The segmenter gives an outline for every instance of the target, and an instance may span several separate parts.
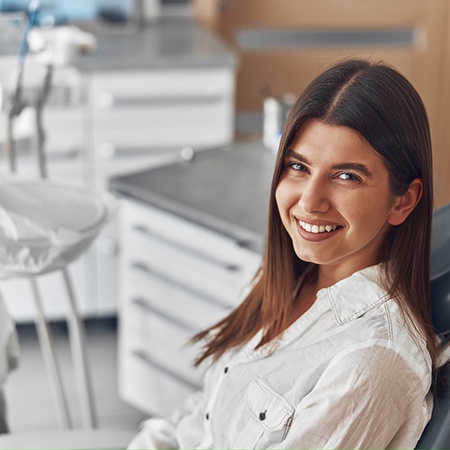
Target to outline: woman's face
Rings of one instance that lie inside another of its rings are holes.
[[[283,225],[291,237],[296,255],[302,260],[320,265],[320,271],[327,274],[332,281],[336,282],[363,268],[378,263],[379,250],[388,233],[390,217],[395,205],[396,198],[390,193],[388,172],[377,152],[358,134],[348,127],[328,125],[316,120],[311,120],[303,125],[290,147],[286,151],[283,172],[276,191],[276,201]]]

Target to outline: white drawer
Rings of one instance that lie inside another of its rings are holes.
[[[124,226],[129,228],[144,227],[151,228],[151,232],[156,233],[160,236],[166,235],[173,243],[177,243],[185,246],[190,244],[194,250],[214,253],[219,258],[232,258],[236,261],[241,261],[242,266],[258,264],[261,259],[260,254],[240,246],[237,240],[192,222],[148,204],[144,204],[140,202],[126,199],[123,203],[123,208],[124,212],[122,217]],[[186,242],[186,238],[195,240],[191,242]]]
[[[160,126],[164,127],[163,131],[172,130],[181,130],[200,125],[199,121],[207,119],[207,128],[204,121],[202,124],[206,133],[208,126],[216,124],[220,125],[220,120],[228,119],[225,115],[227,111],[227,100],[220,96],[210,97],[196,97],[192,96],[188,101],[181,99],[172,100],[170,99],[133,105],[131,102],[129,106],[120,108],[114,108],[98,114],[95,118],[96,131],[104,130],[111,132],[117,129],[131,129],[155,130]],[[214,114],[208,118],[206,114]],[[152,137],[147,134],[147,139]]]
[[[98,72],[93,76],[92,90],[94,102],[94,108],[96,112],[107,111],[113,108],[135,106],[149,103],[154,104],[158,101],[166,102],[170,98],[178,101],[182,99],[188,100],[199,97],[208,98],[215,98],[219,96],[233,96],[234,86],[234,76],[232,70],[223,68],[179,69],[172,68],[168,70],[160,69],[141,71],[125,71],[110,73],[102,73]]]
[[[111,153],[111,148],[117,153],[144,148],[176,146],[180,147],[188,145],[205,148],[211,146],[224,145],[232,141],[234,130],[234,76],[232,70],[223,68],[211,69],[174,69],[169,70],[159,69],[138,72],[132,71],[116,72],[112,74],[98,73],[94,75],[91,89],[95,133],[94,142],[95,151],[100,154]]]
[[[120,374],[119,379],[119,384],[120,394],[123,399],[141,410],[153,415],[164,416],[168,415],[182,405],[187,396],[196,390],[194,386],[175,377],[144,357],[139,355],[129,354],[121,358],[119,365]]]
[[[95,150],[101,154],[106,145],[114,146],[116,153],[125,152],[129,149],[175,146],[182,147],[188,145],[202,147],[226,144],[232,140],[233,129],[231,123],[232,115],[231,104],[222,98],[215,98],[207,101],[202,98],[193,99],[189,104],[182,102],[174,103],[170,102],[140,107],[123,108],[119,110],[112,110],[106,114],[95,116]]]
[[[125,351],[142,357],[151,361],[176,377],[196,386],[200,386],[202,378],[202,371],[193,367],[193,363],[199,352],[199,346],[189,345],[189,341],[193,334],[191,330],[182,327],[170,318],[159,315],[157,312],[148,310],[144,307],[136,304],[134,308],[134,314],[129,314],[123,325],[134,331],[123,337],[122,344]]]
[[[155,209],[126,202],[126,208],[123,212],[126,222],[127,250],[124,256],[128,264],[137,267],[148,273],[154,273],[179,286],[207,297],[218,300],[222,304],[235,307],[242,298],[243,293],[253,277],[260,263],[260,255],[256,253],[240,247],[236,241]]]
[[[191,330],[195,333],[215,323],[223,318],[231,308],[227,308],[217,302],[216,299],[212,299],[201,297],[178,286],[155,274],[143,272],[137,268],[126,268],[127,274],[127,279],[123,280],[122,289],[122,297],[125,301],[121,304],[122,308],[121,313],[126,316],[135,303],[146,305],[148,310],[155,310],[163,315],[169,316]]]
[[[243,286],[247,280],[242,272],[230,263],[217,262],[202,255],[198,255],[169,246],[155,238],[149,238],[143,239],[135,234],[129,237],[130,250],[134,252],[129,260],[129,264],[142,272],[165,279],[167,283],[171,283],[187,291],[207,299],[217,299],[223,304],[234,306],[238,303]]]

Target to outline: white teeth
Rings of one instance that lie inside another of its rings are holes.
[[[333,231],[337,229],[337,225],[328,225],[324,226],[312,225],[308,223],[301,221],[299,221],[301,227],[308,232],[317,234],[320,233],[329,232]]]

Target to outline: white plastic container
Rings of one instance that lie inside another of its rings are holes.
[[[291,110],[296,98],[293,94],[286,94],[279,97],[270,96],[265,98],[264,103],[263,144],[274,153],[277,153],[282,132],[284,124],[290,111]]]

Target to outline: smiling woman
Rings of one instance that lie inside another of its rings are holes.
[[[276,192],[276,200],[283,225],[292,239],[294,250],[300,260],[318,265],[318,278],[315,291],[331,285],[361,269],[376,264],[380,261],[379,252],[390,231],[390,225],[403,222],[420,199],[422,191],[422,181],[418,179],[413,180],[404,196],[395,196],[390,192],[389,174],[379,154],[356,132],[350,128],[326,124],[316,119],[311,119],[302,126],[286,153],[283,171]]]
[[[431,143],[426,112],[419,96],[411,84],[399,73],[386,65],[351,59],[324,72],[309,85],[294,106],[283,131],[271,188],[268,229],[264,259],[250,292],[241,305],[221,321],[195,337],[194,342],[205,340],[205,346],[197,361],[213,360],[206,375],[204,388],[168,419],[150,419],[131,443],[132,448],[414,448],[431,416],[433,397],[439,382],[441,351],[432,325],[430,308],[429,263],[432,198]]]

